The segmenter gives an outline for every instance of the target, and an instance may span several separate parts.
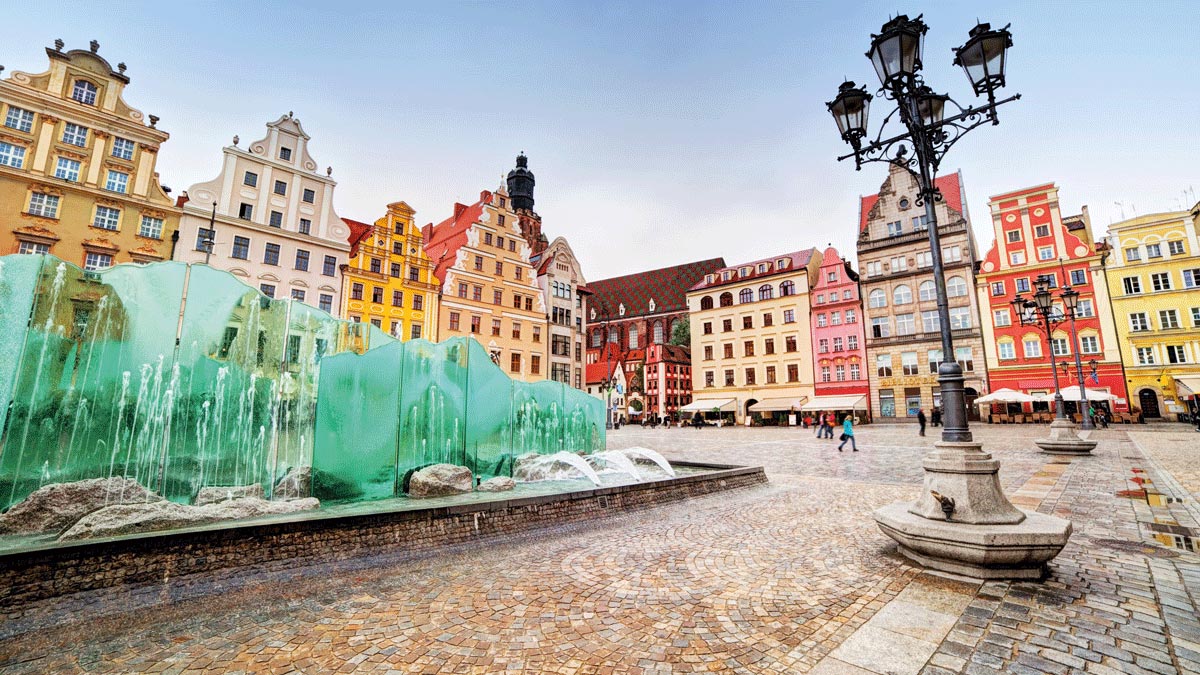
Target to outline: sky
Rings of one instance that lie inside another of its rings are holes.
[[[1012,28],[1007,94],[1022,93],[1023,98],[1000,109],[1001,125],[981,127],[956,144],[943,162],[943,173],[961,169],[981,256],[992,243],[988,196],[1051,181],[1058,184],[1064,215],[1088,205],[1097,236],[1123,217],[1190,207],[1200,196],[1199,51],[1194,46],[1200,3],[1030,2],[683,2],[222,2],[189,2],[105,2],[19,3],[4,11],[9,23],[23,27],[0,46],[5,74],[46,70],[45,48],[61,37],[69,50],[99,40],[101,57],[128,64],[127,103],[160,119],[171,138],[160,152],[158,170],[174,194],[218,175],[222,149],[237,134],[244,144],[265,135],[265,124],[292,110],[310,136],[310,154],[336,178],[335,209],[344,218],[373,222],[390,202],[404,200],[417,210],[418,223],[439,222],[501,181],[522,150],[537,177],[536,204],[547,237],[566,236],[590,281],[722,255],[729,265],[830,243],[852,261],[860,195],[876,193],[888,167],[835,161],[846,149],[825,106],[844,79],[879,86],[865,53],[872,33],[896,13],[923,14],[930,27],[925,46],[925,81],[965,106],[977,102],[951,55],[977,20]],[[878,98],[872,110],[873,132],[888,111]]]

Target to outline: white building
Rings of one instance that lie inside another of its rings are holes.
[[[550,379],[561,382],[577,389],[584,389],[583,354],[588,292],[579,261],[565,239],[559,236],[543,251],[535,255],[538,269],[538,278],[549,313],[550,353]]]
[[[213,180],[194,185],[187,190],[174,259],[189,262],[208,262],[211,266],[229,271],[273,298],[292,298],[335,314],[340,306],[339,268],[349,260],[349,228],[333,210],[333,192],[336,182],[330,178],[331,168],[322,174],[307,149],[309,138],[298,120],[290,113],[267,125],[267,136],[241,149],[236,135],[231,146],[225,146],[221,173]],[[212,240],[211,257],[207,245]]]

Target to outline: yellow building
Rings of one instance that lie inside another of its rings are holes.
[[[99,44],[92,40],[89,50],[64,51],[61,39],[48,49],[49,69],[41,74],[15,72],[0,84],[0,253],[49,253],[87,269],[100,269],[122,262],[152,262],[172,258],[172,238],[178,227],[180,212],[159,182],[155,168],[159,146],[168,139],[168,134],[156,128],[157,118],[151,114],[146,125],[143,113],[130,107],[121,96],[130,79],[122,62],[115,69],[98,54]]]
[[[1110,225],[1108,240],[1112,250],[1105,260],[1107,281],[1124,362],[1130,405],[1140,408],[1146,418],[1177,419],[1179,414],[1195,411],[1194,392],[1200,389],[1200,299],[1200,242],[1197,237],[1200,208],[1199,203],[1190,210],[1146,215]]]
[[[349,263],[342,268],[343,279],[341,316],[350,320],[371,323],[401,340],[423,338],[437,341],[438,301],[439,283],[434,274],[434,265],[425,252],[422,232],[414,223],[415,211],[404,201],[388,204],[387,214],[372,225],[346,219],[351,231],[351,250]]]
[[[693,402],[680,409],[689,416],[718,409],[723,413],[732,413],[740,424],[749,415],[758,414],[761,420],[787,424],[787,414],[796,411],[815,395],[809,295],[822,263],[822,255],[814,248],[721,269],[709,273],[686,294],[690,316]]]

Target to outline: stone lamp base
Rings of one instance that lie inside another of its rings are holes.
[[[971,442],[939,442],[924,462],[926,474],[921,496],[912,504],[896,503],[877,510],[873,515],[882,532],[898,542],[900,552],[912,561],[931,568],[980,579],[1039,579],[1045,574],[1047,562],[1055,557],[1066,544],[1073,529],[1069,520],[1018,509],[1009,502],[1000,488],[998,476],[999,462],[983,451],[980,444]]]
[[[1097,441],[1087,440],[1079,438],[1076,432],[1076,425],[1071,421],[1064,419],[1056,419],[1050,425],[1050,434],[1049,438],[1034,440],[1035,444],[1045,452],[1051,454],[1083,455],[1088,454],[1096,447]]]

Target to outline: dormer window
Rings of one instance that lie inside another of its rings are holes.
[[[739,277],[745,277],[749,276],[750,272],[750,268],[746,267],[743,267],[738,270]]]
[[[281,147],[279,151],[279,159],[283,161],[290,161],[292,156],[292,149],[285,147]]]
[[[761,274],[768,272],[769,264],[765,263],[760,263],[758,266],[758,273]]]
[[[709,284],[713,283],[714,279],[715,278],[713,274],[707,274],[705,278],[705,283]]]
[[[85,80],[76,80],[72,89],[71,98],[86,105],[95,105],[98,91],[95,85]]]
[[[777,260],[777,267],[780,269],[786,268],[789,263],[789,259],[785,258]]]

